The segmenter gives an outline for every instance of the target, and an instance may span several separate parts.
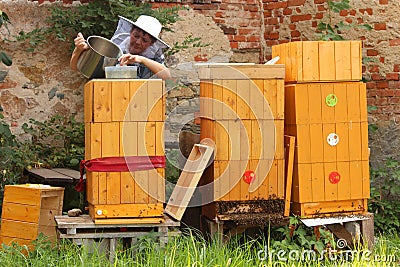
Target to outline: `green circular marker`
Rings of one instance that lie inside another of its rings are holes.
[[[329,94],[328,96],[327,94],[326,101],[325,99],[327,105],[330,107],[333,107],[337,104],[338,100],[336,95],[334,94]]]

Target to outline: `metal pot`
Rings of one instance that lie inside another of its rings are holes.
[[[117,45],[113,43],[109,40],[100,36],[89,36],[87,39],[87,43],[90,49],[83,51],[78,60],[77,65],[77,69],[81,72],[83,76],[90,79],[95,78],[105,78],[105,73],[104,68],[108,66],[114,66],[118,63],[118,58],[123,54],[121,49]]]

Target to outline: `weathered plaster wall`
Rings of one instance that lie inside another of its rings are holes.
[[[9,68],[0,63],[0,69],[7,71],[7,75],[4,80],[0,82],[0,103],[3,109],[6,120],[10,122],[12,130],[15,134],[21,133],[21,125],[33,118],[40,121],[46,119],[53,114],[76,114],[78,120],[83,118],[83,104],[82,87],[85,81],[82,77],[69,69],[70,45],[50,39],[49,43],[33,53],[27,51],[28,45],[18,42],[10,42],[2,43],[1,48],[12,56],[13,64]],[[9,15],[12,24],[9,25],[10,33],[8,36],[4,26],[1,32],[1,38],[7,37],[11,39],[20,31],[28,32],[44,24],[44,20],[47,16],[47,6],[39,6],[35,3],[24,1],[0,1],[0,8]]]

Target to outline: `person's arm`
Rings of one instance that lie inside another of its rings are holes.
[[[80,33],[78,33],[77,37],[74,39],[75,47],[72,53],[70,61],[70,68],[76,71],[77,71],[77,65],[79,57],[83,51],[88,49],[88,46],[82,34]]]
[[[134,63],[140,63],[146,66],[151,71],[159,77],[164,80],[172,78],[169,69],[164,65],[160,63],[145,57],[139,55],[125,54],[119,58],[120,64],[121,66]]]

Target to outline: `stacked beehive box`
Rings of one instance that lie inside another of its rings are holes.
[[[367,211],[367,200],[369,196],[369,162],[367,109],[365,84],[360,81],[362,77],[361,56],[361,42],[357,41],[327,42],[308,41],[283,44],[273,47],[273,57],[280,56],[280,63],[286,64],[285,93],[285,133],[296,137],[295,159],[291,209],[294,214],[310,217],[312,216],[353,213],[363,213]]]
[[[37,239],[40,233],[47,237],[49,241],[56,242],[56,225],[54,220],[54,216],[62,214],[64,188],[35,184],[25,184],[23,185],[5,185],[2,213],[0,238],[1,243],[10,245],[14,242],[21,246],[26,244],[29,248],[33,248],[33,241]]]
[[[164,82],[158,79],[150,80],[91,80],[84,87],[85,141],[85,160],[98,158],[142,156],[164,156],[163,139],[163,129],[165,114]],[[148,218],[148,221],[160,221],[163,214],[163,204],[165,196],[164,168],[158,168],[149,170],[136,170],[116,172],[87,172],[87,198],[89,205],[89,213],[96,223],[110,223],[107,219],[117,219],[131,221],[140,218]]]
[[[200,86],[201,140],[208,138],[215,142],[215,155],[213,163],[203,174],[201,184],[211,187],[214,202],[203,206],[203,215],[213,220],[217,215],[220,219],[228,219],[237,214],[250,213],[276,213],[283,214],[284,182],[284,149],[283,145],[284,125],[284,65],[227,64],[200,65],[199,73],[200,77]]]

